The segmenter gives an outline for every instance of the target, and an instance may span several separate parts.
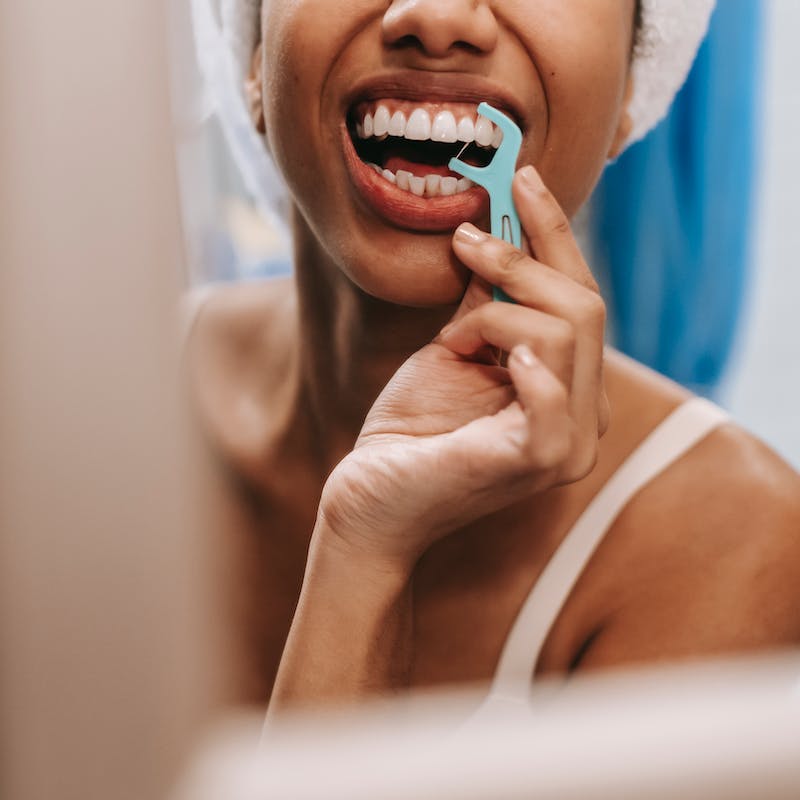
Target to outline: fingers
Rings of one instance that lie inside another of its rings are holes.
[[[497,414],[477,420],[453,433],[454,443],[464,448],[465,454],[479,452],[488,469],[504,476],[504,482],[498,491],[508,490],[511,494],[552,487],[571,480],[574,474],[573,456],[578,440],[574,423],[569,414],[567,392],[561,382],[525,345],[514,348],[508,361],[517,399]]]
[[[537,353],[544,363],[558,378],[567,389],[571,389],[573,381],[576,338],[572,325],[566,320],[537,310],[507,303],[486,303],[474,309],[444,328],[438,338],[439,343],[454,352],[466,356],[479,352],[488,345],[509,353],[517,345],[523,344]]]
[[[450,439],[465,460],[478,454],[485,472],[504,477],[501,483],[493,483],[489,501],[499,501],[498,508],[526,494],[580,480],[590,473],[596,464],[598,452],[597,437],[586,439],[569,413],[569,395],[562,383],[526,345],[520,345],[511,352],[508,365],[517,399],[497,414],[478,419],[450,434]]]
[[[596,291],[526,255],[511,245],[488,235],[469,225],[459,227],[454,238],[454,248],[460,260],[489,283],[498,286],[520,305],[493,304],[473,320],[472,336],[492,337],[491,343],[508,351],[516,344],[528,344],[572,392],[572,410],[575,420],[580,420],[587,436],[605,433],[608,415],[603,392],[603,365],[606,312],[604,301]],[[540,311],[568,324],[546,326],[532,315],[525,320],[520,313],[520,309]],[[461,332],[463,336],[452,340],[465,356],[475,342]],[[555,337],[549,346],[545,337]],[[567,378],[569,368],[574,372]]]
[[[539,261],[566,275],[581,285],[595,292],[600,291],[574,237],[569,220],[564,212],[533,166],[529,165],[518,171],[513,184],[513,197],[520,221],[535,256]]]
[[[514,347],[509,359],[509,368],[519,401],[526,418],[526,440],[523,448],[533,467],[540,469],[562,471],[571,459],[574,444],[573,435],[574,424],[569,413],[569,396],[563,384],[526,345]]]
[[[577,326],[586,327],[602,341],[606,314],[605,305],[600,295],[593,289],[587,288],[566,275],[553,269],[526,255],[509,243],[490,236],[471,225],[465,224],[458,229],[454,238],[454,248],[460,260],[476,274],[492,285],[497,286],[518,303],[567,319]]]
[[[572,233],[568,218],[533,167],[525,167],[517,173],[513,186],[514,200],[526,238],[534,257],[469,225],[462,225],[454,235],[453,246],[459,259],[486,283],[500,288],[520,305],[499,304],[465,307],[455,326],[447,329],[442,343],[463,356],[488,344],[509,351],[521,345],[531,349],[539,366],[560,383],[567,396],[567,407],[578,439],[572,464],[578,466],[575,473],[594,461],[598,437],[603,435],[608,425],[609,412],[603,377],[606,310],[597,285]],[[520,378],[520,364],[517,360],[515,368],[509,361],[509,370]]]

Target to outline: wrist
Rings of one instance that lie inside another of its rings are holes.
[[[406,685],[412,649],[413,602],[411,573],[392,561],[353,546],[319,521],[312,537],[303,585],[276,681],[270,708],[271,715],[283,707],[355,700],[367,692],[382,691]]]
[[[308,571],[312,571],[318,576],[335,576],[338,582],[344,579],[355,582],[351,586],[356,587],[356,582],[366,589],[403,591],[410,583],[416,559],[409,556],[380,552],[365,536],[363,544],[357,534],[346,537],[326,520],[324,514],[320,514],[311,539],[308,560]]]

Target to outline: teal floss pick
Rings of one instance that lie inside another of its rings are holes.
[[[501,129],[503,136],[502,142],[489,165],[482,167],[473,166],[460,160],[460,155],[450,160],[449,169],[481,186],[489,193],[490,199],[491,231],[492,236],[503,240],[518,248],[522,245],[520,221],[513,201],[512,186],[522,141],[521,129],[507,116],[484,101],[479,105],[477,113],[493,122]],[[494,288],[493,295],[496,301],[514,302],[501,289]]]

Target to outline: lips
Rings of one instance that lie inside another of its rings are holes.
[[[421,82],[419,73],[389,77],[355,88],[350,96],[342,131],[342,143],[348,174],[361,204],[394,226],[414,231],[447,233],[465,221],[478,221],[488,213],[489,198],[484,190],[448,169],[451,157],[461,154],[462,160],[479,165],[488,164],[502,140],[502,132],[476,113],[479,102],[486,100],[520,120],[513,103],[483,79],[465,75],[426,74]]]
[[[417,195],[398,186],[396,174],[393,182],[361,159],[357,153],[347,125],[342,125],[342,137],[345,161],[351,181],[363,205],[394,226],[412,231],[425,232],[449,232],[465,221],[477,221],[489,212],[489,198],[485,190],[476,186],[449,196],[427,197]]]

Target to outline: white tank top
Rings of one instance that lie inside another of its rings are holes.
[[[622,464],[593,499],[570,530],[540,576],[521,608],[503,648],[490,690],[490,698],[515,701],[526,700],[529,696],[541,650],[552,627],[576,583],[604,536],[630,500],[647,484],[729,418],[726,412],[706,399],[696,397],[684,402],[654,429]]]

